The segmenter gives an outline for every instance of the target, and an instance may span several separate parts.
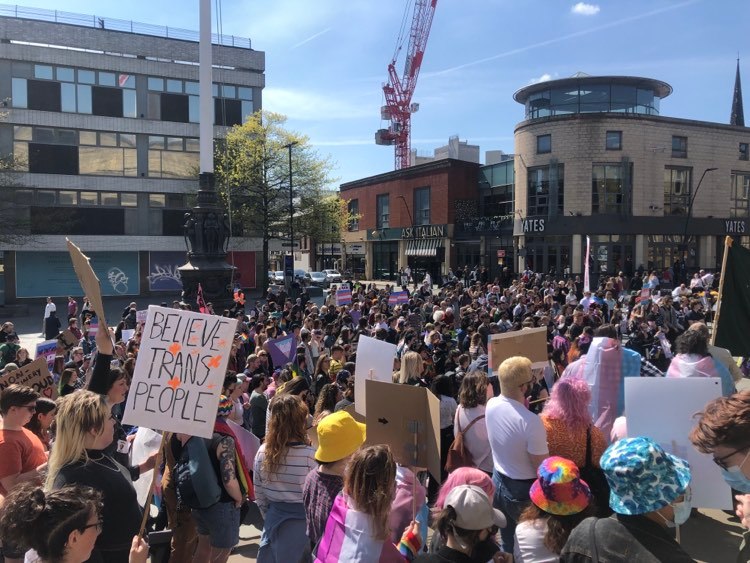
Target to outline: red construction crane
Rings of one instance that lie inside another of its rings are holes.
[[[411,114],[419,110],[419,105],[411,101],[416,85],[436,6],[437,0],[415,0],[414,10],[409,37],[409,42],[403,75],[400,79],[396,70],[396,61],[403,43],[403,36],[400,35],[392,61],[388,66],[389,82],[383,86],[386,104],[381,109],[381,119],[391,121],[390,128],[377,130],[374,141],[379,145],[395,145],[395,169],[402,169],[409,166],[410,158]]]

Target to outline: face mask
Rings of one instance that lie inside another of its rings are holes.
[[[692,509],[692,505],[690,500],[687,500],[672,504],[673,512],[674,512],[673,521],[670,521],[659,512],[656,513],[665,521],[667,528],[675,528],[684,524],[690,517]]]
[[[726,469],[722,469],[722,475],[725,481],[731,488],[744,493],[750,493],[750,479],[744,475],[740,466],[736,466]]]

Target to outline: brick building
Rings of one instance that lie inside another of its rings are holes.
[[[344,235],[346,261],[345,268],[357,272],[369,279],[382,279],[395,280],[399,269],[409,265],[420,281],[428,271],[434,281],[460,262],[453,245],[454,224],[464,214],[475,213],[478,197],[478,164],[452,159],[444,159],[347,183],[340,185],[340,196],[348,202],[350,211],[360,217]]]
[[[0,247],[4,272],[0,279],[6,300],[81,294],[65,248],[65,236],[71,236],[85,251],[97,250],[93,262],[101,280],[104,295],[145,295],[156,291],[178,295],[181,288],[177,267],[187,262],[183,232],[184,214],[191,206],[190,194],[197,192],[198,155],[198,32],[125,21],[6,5],[0,13],[0,99],[7,100],[7,115],[0,125],[0,154],[14,156],[20,170],[8,175],[3,202],[7,214],[19,219],[15,233],[23,238],[5,239]],[[260,108],[264,83],[265,53],[251,49],[250,39],[226,36],[213,38],[215,138]],[[233,236],[229,259],[235,263],[243,287],[256,286],[258,240]]]

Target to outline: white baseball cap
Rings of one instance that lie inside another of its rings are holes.
[[[455,525],[465,530],[480,530],[496,526],[503,528],[508,524],[505,517],[501,511],[493,508],[490,500],[484,491],[476,485],[461,485],[451,490],[446,499],[444,505],[453,507],[457,515]]]

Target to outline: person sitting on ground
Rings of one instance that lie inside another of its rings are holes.
[[[601,466],[611,489],[610,506],[616,514],[609,518],[590,517],[579,524],[571,533],[561,553],[560,563],[589,563],[596,560],[591,553],[598,552],[598,560],[613,563],[651,562],[690,563],[694,561],[670,533],[670,529],[684,524],[690,516],[692,507],[690,488],[691,472],[688,462],[666,452],[659,444],[647,437],[624,438],[610,446],[601,458]]]
[[[587,483],[580,479],[579,469],[571,460],[553,456],[545,460],[538,469],[538,478],[532,486],[530,491],[531,503],[521,515],[516,531],[514,563],[557,563],[562,549],[566,542],[570,533],[580,522],[594,513],[592,495]]]
[[[704,323],[695,323],[676,340],[675,350],[676,354],[669,366],[666,376],[674,378],[699,377],[721,378],[722,395],[726,397],[732,395],[735,390],[734,381],[728,369],[718,360],[710,355],[708,351],[709,331]]]

